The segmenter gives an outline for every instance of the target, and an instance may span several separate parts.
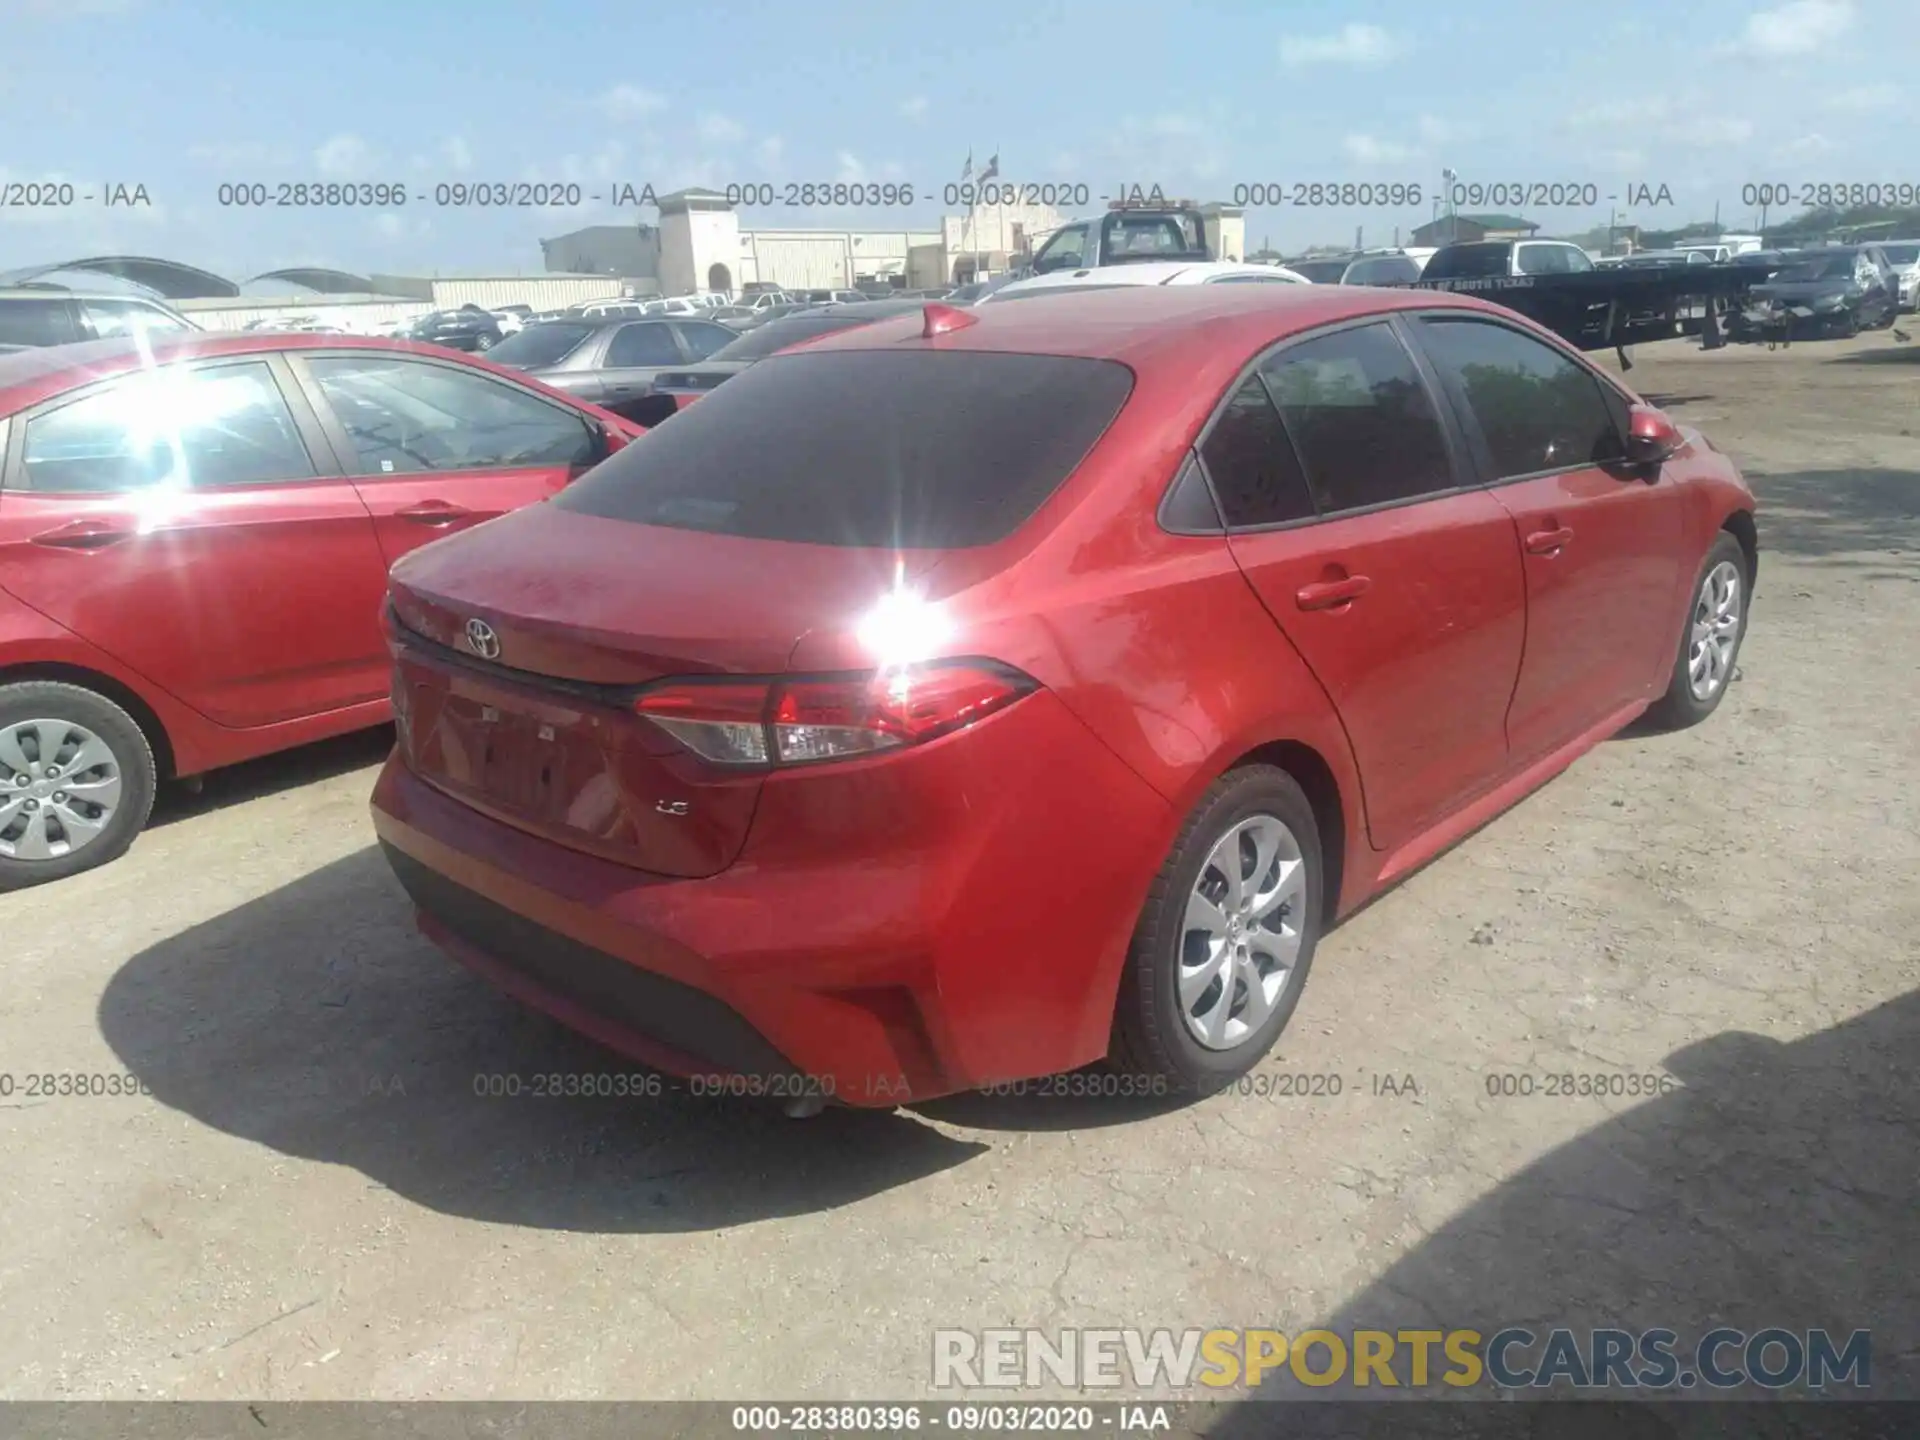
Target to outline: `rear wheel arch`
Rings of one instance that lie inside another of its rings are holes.
[[[0,668],[0,685],[33,681],[45,681],[66,684],[93,691],[125,710],[140,728],[151,750],[159,779],[168,780],[176,778],[176,761],[171,738],[156,712],[136,690],[105,674],[82,666],[53,662],[32,662]]]
[[[1238,758],[1225,773],[1257,765],[1269,765],[1288,772],[1304,792],[1312,808],[1321,840],[1322,856],[1321,914],[1326,925],[1338,918],[1349,829],[1343,796],[1331,765],[1316,749],[1300,741],[1283,740],[1267,743]]]
[[[1757,581],[1758,553],[1758,540],[1756,518],[1751,510],[1739,509],[1730,513],[1721,526],[1722,531],[1732,534],[1738,542],[1745,557],[1748,587],[1751,592]]]

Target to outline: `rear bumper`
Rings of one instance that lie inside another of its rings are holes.
[[[672,880],[563,847],[476,812],[422,782],[396,754],[381,773],[372,804],[376,832],[429,937],[503,990],[638,1061],[681,1076],[745,1077],[748,1093],[826,1093],[847,1104],[880,1107],[1081,1066],[1106,1053],[1117,979],[1146,889],[1165,854],[1175,820],[1165,801],[1122,763],[1046,692],[915,754],[768,780],[742,857],[720,876]]]

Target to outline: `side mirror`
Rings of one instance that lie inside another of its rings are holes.
[[[1659,410],[1649,405],[1632,406],[1629,432],[1626,441],[1627,457],[1634,462],[1644,464],[1659,464],[1674,455],[1684,444],[1684,438],[1672,420]]]

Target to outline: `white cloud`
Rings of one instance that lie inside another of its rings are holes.
[[[656,92],[628,84],[619,84],[597,96],[596,105],[610,120],[628,120],[655,113],[667,107],[667,100]]]
[[[375,158],[373,150],[366,141],[356,135],[345,133],[330,138],[314,152],[314,162],[323,176],[336,179],[349,179],[356,178],[370,169]]]
[[[1367,67],[1379,66],[1403,54],[1410,48],[1406,39],[1373,24],[1351,23],[1334,32],[1315,36],[1285,36],[1280,41],[1281,63],[1288,68],[1327,64],[1340,64]]]
[[[1568,129],[1589,132],[1603,132],[1612,140],[1626,142],[1631,149],[1646,145],[1664,145],[1691,148],[1719,148],[1743,144],[1753,137],[1756,127],[1746,119],[1713,117],[1679,105],[1661,95],[1616,100],[1574,112],[1563,122]]]
[[[1668,139],[1674,143],[1699,148],[1716,148],[1743,144],[1753,137],[1754,125],[1745,119],[1703,116],[1677,121],[1668,126],[1665,132]]]
[[[709,113],[701,116],[697,123],[697,134],[702,141],[709,144],[723,146],[737,143],[745,139],[747,134],[746,128],[738,122],[727,116],[715,113]]]
[[[925,120],[930,108],[930,102],[926,96],[914,96],[902,102],[898,110],[903,118],[917,123]]]
[[[1829,109],[1864,113],[1894,109],[1901,100],[1901,89],[1890,83],[1875,83],[1841,90],[1825,97],[1824,103]]]
[[[193,162],[211,167],[258,166],[284,166],[290,162],[290,156],[258,142],[227,142],[189,146],[186,156]]]
[[[1356,164],[1377,165],[1401,163],[1413,159],[1416,153],[1411,147],[1383,140],[1364,134],[1353,134],[1343,138],[1342,147],[1348,158]]]
[[[441,147],[441,154],[447,165],[457,172],[465,172],[471,169],[473,164],[473,154],[467,142],[462,137],[454,136],[444,141]]]
[[[1810,133],[1785,144],[1781,150],[1782,158],[1790,161],[1807,160],[1830,153],[1837,148],[1834,142],[1817,133]]]
[[[1128,117],[1109,133],[1106,165],[1116,167],[1105,171],[1129,185],[1162,185],[1168,193],[1190,181],[1218,180],[1226,170],[1222,137],[1233,132],[1224,114],[1210,118],[1179,112],[1163,112],[1149,117]]]
[[[1431,115],[1422,115],[1417,122],[1417,130],[1421,144],[1426,147],[1469,140],[1477,135],[1478,127],[1444,120]]]
[[[764,137],[756,147],[756,154],[761,163],[769,167],[778,165],[784,156],[785,144],[783,137],[775,135]]]
[[[1617,174],[1637,174],[1645,171],[1649,157],[1644,150],[1630,148],[1602,149],[1593,156],[1593,164],[1600,169]]]
[[[1852,0],[1791,0],[1786,4],[1758,12],[1749,17],[1741,38],[1735,48],[1757,56],[1777,58],[1809,54],[1825,48],[1851,28],[1856,17]]]

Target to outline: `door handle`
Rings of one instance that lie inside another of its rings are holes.
[[[101,549],[129,538],[131,531],[121,526],[97,520],[82,519],[73,521],[32,537],[33,543],[51,547],[88,551]]]
[[[472,510],[437,499],[398,509],[395,513],[397,517],[411,522],[435,526],[449,524],[472,515]]]
[[[1349,576],[1343,579],[1309,584],[1296,591],[1296,603],[1301,610],[1329,609],[1349,603],[1364,593],[1370,586],[1370,578],[1365,576]]]
[[[1562,527],[1554,529],[1534,532],[1527,535],[1525,542],[1527,550],[1532,554],[1550,555],[1556,553],[1567,545],[1573,537],[1574,532],[1569,528]]]

